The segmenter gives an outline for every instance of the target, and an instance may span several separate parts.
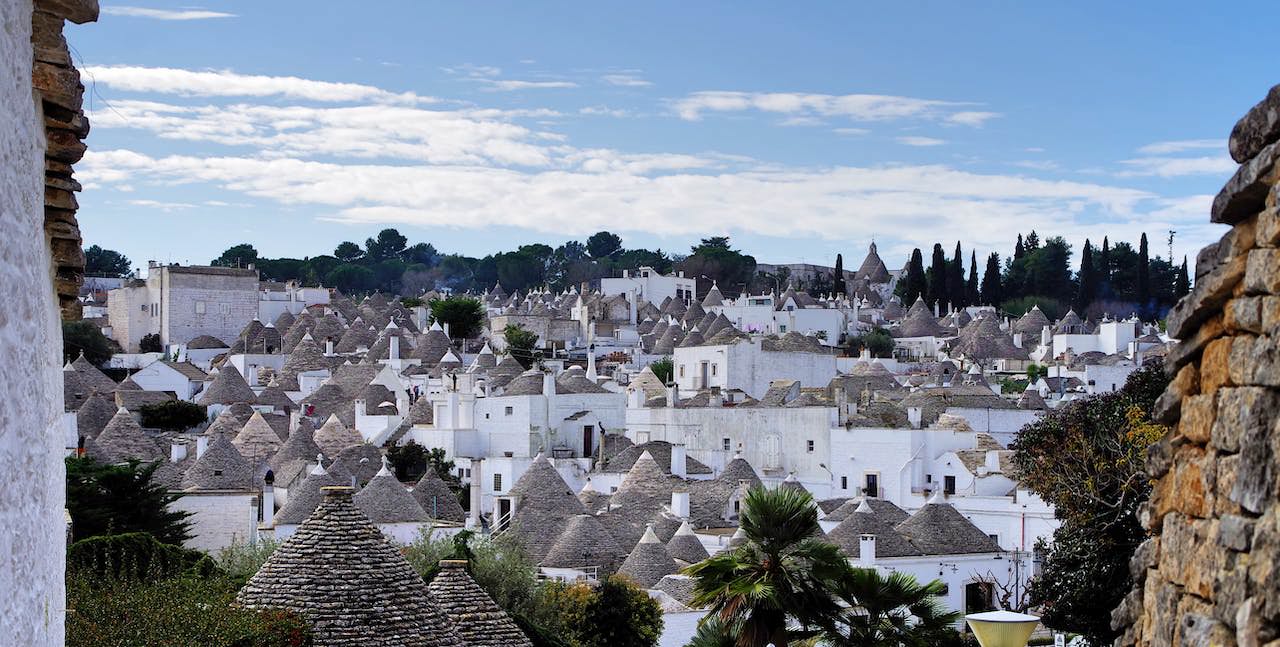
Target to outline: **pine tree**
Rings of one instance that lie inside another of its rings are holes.
[[[998,306],[1003,299],[1001,280],[1001,264],[999,254],[993,251],[988,257],[981,285],[981,300],[984,305]]]
[[[1034,251],[1040,247],[1039,237],[1033,229],[1028,235],[1025,240],[1024,246],[1026,251],[1029,252]]]
[[[979,283],[976,264],[976,252],[971,250],[971,258],[969,272],[966,287],[966,300],[968,305],[980,305]]]
[[[947,289],[951,308],[959,308],[968,305],[965,298],[965,289],[963,265],[961,246],[958,240],[956,244],[954,255],[948,265],[948,272]]]
[[[1109,241],[1108,237],[1104,236],[1104,240],[1101,251],[1097,259],[1095,277],[1098,284],[1098,295],[1103,298],[1110,298],[1113,294],[1111,257]]]
[[[1149,257],[1148,241],[1145,232],[1140,236],[1139,254],[1137,272],[1137,297],[1139,312],[1145,316],[1151,308],[1151,294],[1149,280],[1150,263]]]
[[[1012,259],[1017,260],[1022,258],[1025,252],[1025,247],[1022,235],[1019,232],[1017,238]]]
[[[1082,314],[1097,297],[1097,273],[1090,241],[1086,239],[1082,250],[1080,270],[1078,274],[1078,289],[1073,305],[1077,312]]]
[[[1174,282],[1174,295],[1175,299],[1180,299],[1185,296],[1190,292],[1190,283],[1189,279],[1187,258],[1185,256]]]
[[[922,260],[922,254],[919,248],[915,248],[909,260],[905,282],[905,288],[902,295],[904,304],[909,307],[919,298],[925,295],[927,288],[927,283]]]
[[[948,269],[944,251],[940,244],[935,243],[932,254],[931,265],[928,274],[927,294],[926,300],[931,306],[935,306],[940,309],[949,302],[947,290]]]
[[[833,290],[837,296],[846,295],[846,287],[844,275],[842,254],[837,254],[834,271]]]

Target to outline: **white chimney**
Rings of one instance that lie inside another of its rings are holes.
[[[671,512],[682,519],[688,519],[690,512],[690,494],[686,491],[673,491],[671,498]]]
[[[197,449],[196,458],[198,459],[203,456],[208,446],[208,437],[204,435],[199,435],[197,438]]]
[[[866,567],[870,567],[874,566],[876,559],[876,536],[872,534],[860,534],[859,555],[859,561],[862,566]]]
[[[334,343],[332,337],[326,338],[325,349],[325,355],[330,357],[334,355]]]
[[[171,450],[170,461],[173,463],[178,463],[185,459],[187,455],[187,447],[185,443],[175,443],[171,443]]]
[[[919,407],[907,407],[907,413],[909,421],[912,428],[919,429],[922,425],[922,409]]]
[[[1015,347],[1019,348],[1023,348],[1023,333],[1019,332],[1012,336]]]
[[[1001,472],[1000,463],[1000,456],[998,451],[994,450],[986,451],[984,464],[988,471],[993,473],[997,473]]]
[[[687,463],[686,458],[687,453],[685,444],[673,444],[671,447],[671,460],[670,471],[673,476],[683,478],[687,476],[686,467]],[[686,492],[686,505],[688,496]]]
[[[470,509],[468,518],[465,525],[466,529],[477,530],[481,527],[480,519],[481,509],[481,500],[482,460],[478,458],[473,458],[470,463],[471,467],[470,486]]]
[[[555,395],[555,380],[550,372],[543,372],[543,396],[550,397]]]
[[[269,522],[273,519],[275,510],[275,502],[274,487],[273,483],[264,483],[262,498],[262,520],[264,523]]]
[[[667,404],[670,407],[675,407],[679,400],[678,385],[673,384],[668,387]]]
[[[389,354],[388,358],[391,360],[396,360],[400,359],[399,348],[399,337],[395,335],[389,336]]]

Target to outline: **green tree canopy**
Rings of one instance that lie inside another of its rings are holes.
[[[586,243],[586,249],[591,258],[598,259],[610,257],[615,255],[622,251],[622,241],[620,237],[607,231],[600,231],[589,237]]]
[[[727,237],[703,238],[699,244],[692,247],[692,254],[675,265],[676,269],[684,271],[686,277],[694,278],[697,282],[697,294],[705,294],[710,288],[713,282],[717,284],[721,292],[729,296],[736,296],[755,276],[756,259],[731,248]]]
[[[97,245],[92,245],[85,250],[85,275],[116,278],[123,277],[131,273],[132,269],[130,259],[116,251],[102,248]]]
[[[64,362],[74,361],[83,351],[85,359],[96,366],[101,366],[110,359],[113,353],[112,342],[103,334],[98,326],[90,321],[62,321],[63,353]]]
[[[211,261],[211,265],[215,266],[230,267],[246,267],[251,264],[255,264],[258,260],[258,252],[250,243],[242,243],[233,246],[224,251],[221,256]]]
[[[980,291],[982,304],[995,306],[1003,301],[1003,295],[1001,279],[1001,266],[999,254],[993,251],[988,257],[984,272]]]
[[[72,520],[72,534],[79,539],[111,534],[145,531],[163,543],[180,544],[190,537],[189,513],[171,509],[170,504],[180,498],[153,479],[159,463],[141,464],[136,461],[115,465],[100,464],[92,458],[70,457],[66,459],[66,505]]]
[[[181,400],[174,400],[145,405],[139,410],[142,427],[172,431],[185,431],[199,425],[207,420],[206,407],[194,403]]]
[[[333,256],[342,261],[349,263],[358,259],[364,255],[364,252],[359,245],[350,241],[343,241],[335,248]]]
[[[407,245],[407,238],[391,227],[380,231],[376,236],[367,239],[365,245],[365,252],[368,258],[375,262],[398,257],[405,249]]]
[[[478,300],[465,296],[455,295],[431,302],[431,321],[440,323],[449,327],[449,334],[452,339],[472,339],[480,335],[485,316],[484,306]]]
[[[369,268],[354,264],[348,263],[337,266],[324,277],[325,283],[342,291],[351,294],[372,291],[376,286],[376,274]]]
[[[517,361],[526,369],[530,368],[540,355],[536,348],[538,335],[518,324],[509,324],[504,328],[503,333],[507,353]]]

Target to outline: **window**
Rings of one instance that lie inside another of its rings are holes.
[[[724,451],[731,451],[731,439],[726,437],[722,439],[722,445]]]
[[[206,314],[206,303],[203,301],[194,301],[194,310],[196,314]]]
[[[954,495],[956,491],[956,485],[955,476],[944,476],[944,494],[949,495]]]
[[[493,474],[493,489],[496,493],[502,491],[502,474]]]
[[[841,489],[843,490],[847,490],[848,488],[848,477],[846,476],[841,476]]]
[[[926,474],[926,483],[932,483],[932,475],[930,474]]]
[[[513,407],[511,406],[506,406],[504,409],[504,414],[505,416],[509,416],[513,415]]]
[[[717,374],[717,364],[712,363],[710,366],[712,376],[716,376]]]
[[[685,375],[685,370],[684,365],[680,365],[679,368],[679,377],[683,378]]]
[[[865,487],[864,492],[866,496],[875,497],[879,497],[880,493],[878,485],[878,473],[867,473],[865,476]]]
[[[807,453],[813,453],[815,450],[815,440],[807,440],[806,445]]]
[[[486,412],[485,415],[485,420],[490,419],[490,414]]]
[[[216,476],[222,476],[224,470],[220,469],[214,469],[213,471],[213,475]]]
[[[999,538],[998,534],[990,534],[988,535],[992,541],[998,545],[999,543]]]
[[[783,333],[787,332],[787,328],[785,324],[780,324],[779,327],[779,333]]]
[[[140,309],[140,311],[145,313],[149,312],[149,305],[147,304],[141,304]]]

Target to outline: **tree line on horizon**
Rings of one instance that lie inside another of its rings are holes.
[[[261,256],[251,243],[236,244],[211,261],[211,265],[234,267],[256,266],[263,280],[296,280],[305,285],[334,287],[351,294],[378,292],[416,296],[430,290],[479,293],[500,284],[507,292],[544,287],[559,291],[647,266],[663,273],[677,271],[697,281],[698,294],[705,294],[714,282],[727,297],[745,292],[761,293],[793,287],[816,296],[846,293],[842,255],[837,255],[834,271],[793,278],[785,265],[770,273],[758,271],[755,258],[732,247],[729,237],[704,237],[685,254],[638,248],[626,250],[619,235],[601,230],[582,241],[570,240],[556,247],[536,242],[481,257],[442,253],[429,243],[413,243],[395,228],[386,228],[360,245],[351,241],[340,242],[331,253],[299,258]],[[1011,254],[1003,257],[996,251],[988,255],[980,278],[977,254],[970,250],[967,271],[960,241],[948,257],[941,243],[934,243],[927,268],[920,247],[912,251],[895,292],[907,307],[919,297],[943,310],[974,305],[991,305],[1016,316],[1036,304],[1050,317],[1060,317],[1070,307],[1086,319],[1137,314],[1145,319],[1158,319],[1191,288],[1186,257],[1179,266],[1159,256],[1151,257],[1145,233],[1136,247],[1125,241],[1112,244],[1106,236],[1098,248],[1087,239],[1081,251],[1080,270],[1071,271],[1073,249],[1061,235],[1042,239],[1034,230],[1025,236],[1019,233]],[[120,253],[93,245],[86,250],[86,274],[101,276],[129,276],[129,260]]]
[[[1145,320],[1160,319],[1191,288],[1186,257],[1178,267],[1158,255],[1151,258],[1146,233],[1141,235],[1136,251],[1129,242],[1112,243],[1105,235],[1099,249],[1087,238],[1082,248],[1080,270],[1071,271],[1072,247],[1062,236],[1053,236],[1042,241],[1033,229],[1028,235],[1018,234],[1012,253],[1002,259],[997,251],[988,255],[979,281],[976,252],[971,251],[966,276],[961,245],[958,241],[949,259],[940,243],[934,244],[928,269],[919,248],[914,249],[895,291],[907,307],[921,297],[931,308],[936,304],[941,312],[973,305],[991,305],[1011,315],[1021,315],[1036,304],[1051,318],[1059,318],[1070,308],[1083,318],[1097,320],[1103,316],[1124,317],[1134,313]]]

